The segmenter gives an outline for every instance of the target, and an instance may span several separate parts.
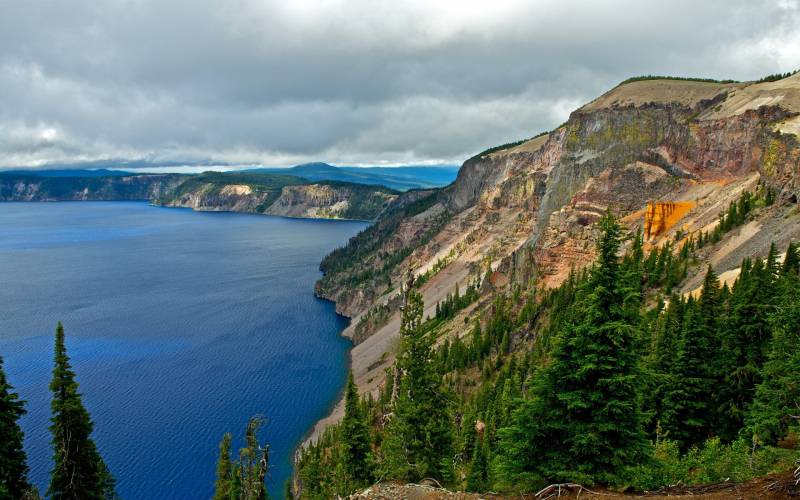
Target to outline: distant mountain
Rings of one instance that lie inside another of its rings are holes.
[[[249,173],[280,173],[298,176],[313,181],[320,181],[327,180],[366,184],[382,185],[396,190],[405,191],[411,189],[425,189],[445,186],[451,183],[456,178],[458,171],[458,166],[413,166],[391,167],[365,167],[335,166],[320,162],[315,162],[284,168],[271,167],[248,169],[241,171]]]

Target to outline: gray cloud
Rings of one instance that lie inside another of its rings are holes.
[[[237,1],[183,0],[72,0],[68,2],[30,1],[0,3],[0,165],[27,165],[113,158],[277,164],[316,160],[344,163],[456,162],[488,146],[528,136],[557,126],[575,108],[629,76],[649,73],[744,79],[800,68],[800,7],[797,1],[613,1],[597,2],[460,0],[451,2],[350,0]]]

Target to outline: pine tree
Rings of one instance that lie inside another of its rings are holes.
[[[385,472],[393,477],[415,481],[425,477],[443,479],[450,476],[452,448],[452,425],[449,412],[449,402],[432,360],[431,341],[420,328],[423,308],[422,295],[410,290],[403,308],[401,322],[401,353],[398,358],[397,365],[401,374],[393,418],[388,424],[383,447]]]
[[[763,381],[757,388],[753,404],[748,410],[746,421],[748,431],[755,436],[756,441],[768,444],[774,444],[785,435],[789,426],[800,411],[800,344],[800,276],[793,272],[788,272],[781,277],[779,288],[782,294],[776,311],[770,320],[773,327],[773,336],[769,356],[762,369]]]
[[[781,271],[782,275],[793,273],[797,274],[800,270],[800,245],[794,242],[790,243],[786,253]]]
[[[346,473],[355,486],[362,486],[368,484],[372,477],[370,464],[371,456],[371,439],[367,416],[362,409],[352,372],[350,372],[345,397],[345,414],[342,421],[341,428],[342,444],[344,448],[344,452]]]
[[[513,425],[501,431],[500,449],[506,455],[498,460],[498,468],[504,477],[525,482],[540,479],[611,483],[617,482],[626,466],[633,464],[645,455],[645,437],[640,409],[639,370],[635,344],[638,334],[629,320],[628,300],[639,301],[636,291],[626,289],[626,280],[622,278],[617,254],[620,243],[620,226],[608,215],[601,220],[602,236],[598,245],[598,261],[585,285],[567,323],[576,326],[561,332],[554,348],[552,363],[542,370],[535,384],[533,398],[514,412]]]
[[[752,264],[748,259],[743,262],[740,274],[733,288],[729,300],[731,313],[721,334],[722,350],[716,359],[721,368],[722,382],[718,398],[719,419],[714,431],[725,441],[730,441],[736,438],[743,424],[745,411],[753,399],[756,385],[761,382],[761,369],[768,354],[771,331],[769,324],[769,317],[772,312],[775,296],[775,281],[778,273],[777,252],[773,244],[767,262],[757,259]]]
[[[51,405],[52,416],[50,429],[53,437],[54,462],[48,494],[53,500],[68,499],[101,499],[112,498],[116,495],[108,489],[115,484],[91,437],[93,426],[89,413],[83,405],[65,347],[63,327],[59,321],[56,331],[55,350],[55,365],[50,386],[53,396]]]
[[[266,490],[265,479],[269,469],[269,445],[262,446],[259,442],[257,434],[263,423],[263,418],[257,416],[251,418],[247,424],[245,436],[245,446],[239,450],[239,457],[237,462],[234,466],[233,498],[240,500],[267,500],[268,496]]]
[[[709,266],[699,300],[690,299],[685,303],[681,337],[671,372],[671,387],[665,391],[661,423],[669,438],[678,441],[684,449],[694,444],[700,443],[710,436],[715,419],[717,399],[714,392],[715,385],[720,379],[716,372],[717,368],[712,362],[719,354],[718,329],[721,308],[719,281],[713,270]]]
[[[217,463],[214,500],[235,500],[233,493],[233,466],[231,460],[231,443],[232,437],[230,433],[225,433],[219,446],[220,450],[220,455]]]
[[[482,492],[487,490],[489,481],[488,476],[488,452],[486,444],[481,434],[477,434],[474,446],[473,460],[467,477],[466,490],[472,492]]]
[[[18,394],[14,392],[12,387],[7,381],[3,366],[3,360],[0,356],[0,498],[21,498],[30,488],[27,479],[28,470],[25,453],[23,447],[23,433],[18,424],[19,418],[25,414],[24,401],[20,400]]]

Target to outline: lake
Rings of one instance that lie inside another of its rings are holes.
[[[278,499],[291,470],[290,455],[314,422],[328,411],[345,382],[349,342],[339,335],[347,320],[335,314],[333,304],[315,298],[312,293],[320,259],[366,226],[363,222],[304,220],[241,214],[194,212],[184,209],[158,208],[136,202],[70,202],[62,203],[0,203],[0,350],[10,382],[26,401],[27,415],[21,420],[32,481],[45,493],[51,468],[49,384],[56,321],[64,322],[67,347],[84,401],[94,420],[96,444],[118,482],[118,491],[124,499],[199,499],[211,497],[219,442],[226,430],[234,435],[234,451],[241,445],[249,416],[260,414],[268,420],[260,435],[271,447],[270,495]]]

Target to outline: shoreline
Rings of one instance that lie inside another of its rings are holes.
[[[355,345],[352,339],[343,333],[352,325],[353,318],[336,311],[336,301],[318,295],[312,291],[314,297],[332,304],[336,315],[347,319],[347,325],[338,332],[338,335],[348,340],[350,344],[347,353],[345,362],[346,374],[344,382],[324,412],[322,417],[315,419],[311,426],[306,430],[292,450],[289,457],[292,468],[289,480],[291,481],[293,490],[298,481],[297,467],[301,451],[304,447],[315,435],[320,424],[331,417],[336,411],[336,410],[344,401],[347,384],[347,378],[352,369],[353,360],[352,356],[352,352]]]
[[[216,212],[223,213],[228,213],[245,214],[299,220],[335,221],[352,222],[373,223],[378,219],[366,219],[331,217],[317,217],[293,216],[251,211],[245,211],[225,209],[201,209],[186,206],[174,205],[169,205],[156,203],[149,199],[70,199],[66,200],[50,199],[44,199],[40,200],[0,200],[0,204],[9,203],[80,203],[87,202],[102,203],[106,202],[111,203],[118,203],[122,202],[135,203],[145,203],[152,207],[158,208],[181,209],[190,210],[194,212],[212,213]]]

